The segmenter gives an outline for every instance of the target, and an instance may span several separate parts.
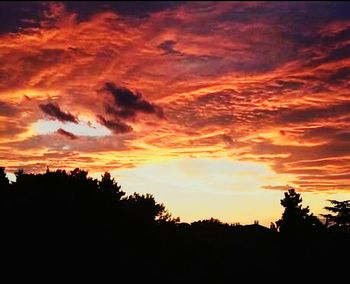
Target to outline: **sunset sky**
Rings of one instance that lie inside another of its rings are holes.
[[[152,193],[175,216],[186,222],[213,217],[226,222],[252,223],[257,220],[266,225],[280,217],[282,210],[279,202],[288,186],[295,187],[302,195],[304,202],[316,214],[322,213],[327,199],[350,200],[350,3],[337,2],[101,2],[0,2],[0,166],[5,166],[10,173],[21,167],[30,172],[42,172],[49,169],[63,168],[69,170],[78,167],[88,170],[91,176],[98,177],[105,171],[110,171],[126,192]]]

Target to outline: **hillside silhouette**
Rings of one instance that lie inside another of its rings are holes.
[[[284,275],[289,279],[297,279],[304,274],[314,275],[320,268],[326,267],[328,271],[340,271],[348,265],[341,259],[349,253],[350,229],[350,202],[330,200],[332,206],[325,207],[333,214],[325,214],[326,222],[322,222],[306,207],[302,207],[302,197],[293,189],[288,190],[281,201],[284,211],[280,219],[267,228],[255,223],[251,225],[228,224],[216,219],[201,220],[190,224],[181,222],[178,218],[172,217],[163,204],[158,203],[151,194],[142,195],[135,193],[129,197],[107,171],[99,180],[89,177],[87,171],[76,169],[68,173],[64,170],[48,171],[42,174],[25,173],[22,169],[16,172],[16,182],[8,182],[4,168],[0,168],[0,198],[2,258],[2,271],[13,271],[12,278],[22,275],[37,274],[42,276],[46,273],[51,277],[58,278],[72,273],[89,279],[90,275],[113,276],[116,282],[128,283],[232,283],[242,277],[247,280],[257,277],[275,278],[279,275]]]

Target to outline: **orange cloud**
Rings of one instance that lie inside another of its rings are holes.
[[[293,176],[290,183],[308,190],[327,189],[328,184],[334,189],[348,188],[346,181],[350,169],[347,165],[350,146],[348,127],[350,121],[348,95],[350,73],[349,62],[350,17],[339,16],[336,4],[314,11],[312,3],[303,3],[296,9],[296,3],[187,3],[174,7],[151,12],[143,17],[124,15],[112,9],[92,13],[87,17],[80,17],[79,12],[70,10],[67,3],[45,4],[39,18],[23,21],[33,25],[11,33],[0,34],[0,94],[2,98],[0,105],[0,153],[3,163],[13,168],[21,165],[35,170],[49,165],[53,167],[83,165],[98,170],[136,166],[157,159],[192,157],[229,157],[236,160],[245,160],[265,163],[276,172],[276,176],[287,174]],[[100,123],[114,133],[99,136],[83,135],[59,128],[50,133],[38,133],[34,126],[37,121],[54,117],[60,120],[75,122],[82,117],[94,124]],[[47,101],[60,102],[56,107]],[[59,159],[55,157],[65,157],[63,165]],[[317,165],[326,165],[321,169],[316,169]]]

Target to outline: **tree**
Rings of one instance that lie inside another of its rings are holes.
[[[26,175],[23,169],[18,169],[18,170],[14,172],[14,173],[16,177],[16,183],[21,183],[24,181],[22,180],[25,175]]]
[[[174,220],[166,209],[164,205],[155,201],[154,197],[150,194],[142,195],[135,193],[127,197],[124,201],[128,209],[128,213],[127,214],[130,221],[142,224],[152,224],[166,222],[178,222],[179,220],[175,218]]]
[[[325,209],[333,213],[334,214],[322,214],[321,216],[325,217],[326,219],[326,223],[331,226],[334,226],[345,229],[350,229],[350,200],[341,201],[333,200],[327,200],[334,206],[326,206]]]
[[[3,205],[6,201],[4,200],[8,197],[10,184],[8,179],[6,175],[5,169],[4,167],[0,167],[0,211],[2,214],[0,215],[3,215],[3,212],[1,212],[3,207]]]
[[[276,222],[277,227],[281,233],[291,234],[296,233],[309,232],[316,228],[320,228],[322,224],[317,217],[309,213],[310,211],[308,206],[304,208],[301,206],[302,200],[300,194],[296,193],[295,189],[290,188],[284,195],[286,196],[281,200],[281,204],[285,209],[281,219]]]
[[[9,185],[9,181],[6,175],[5,169],[4,167],[0,167],[0,190],[5,190]]]
[[[120,187],[113,177],[112,179],[110,173],[106,172],[105,172],[103,176],[101,176],[101,181],[98,182],[99,190],[100,190],[105,194],[110,196],[113,201],[118,200],[120,200],[125,194],[125,192],[121,191],[121,185]]]

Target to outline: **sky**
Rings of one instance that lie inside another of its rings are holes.
[[[279,218],[283,209],[279,203],[286,188],[293,187],[302,194],[303,202],[316,214],[323,213],[328,199],[350,199],[350,104],[349,96],[350,60],[350,3],[344,2],[107,2],[5,2],[0,3],[0,161],[10,174],[21,167],[30,172],[44,172],[46,168],[71,170],[77,167],[88,170],[91,176],[98,177],[108,170],[127,193],[151,193],[175,216],[186,222],[213,217],[226,222],[253,223],[254,219],[265,225]]]

